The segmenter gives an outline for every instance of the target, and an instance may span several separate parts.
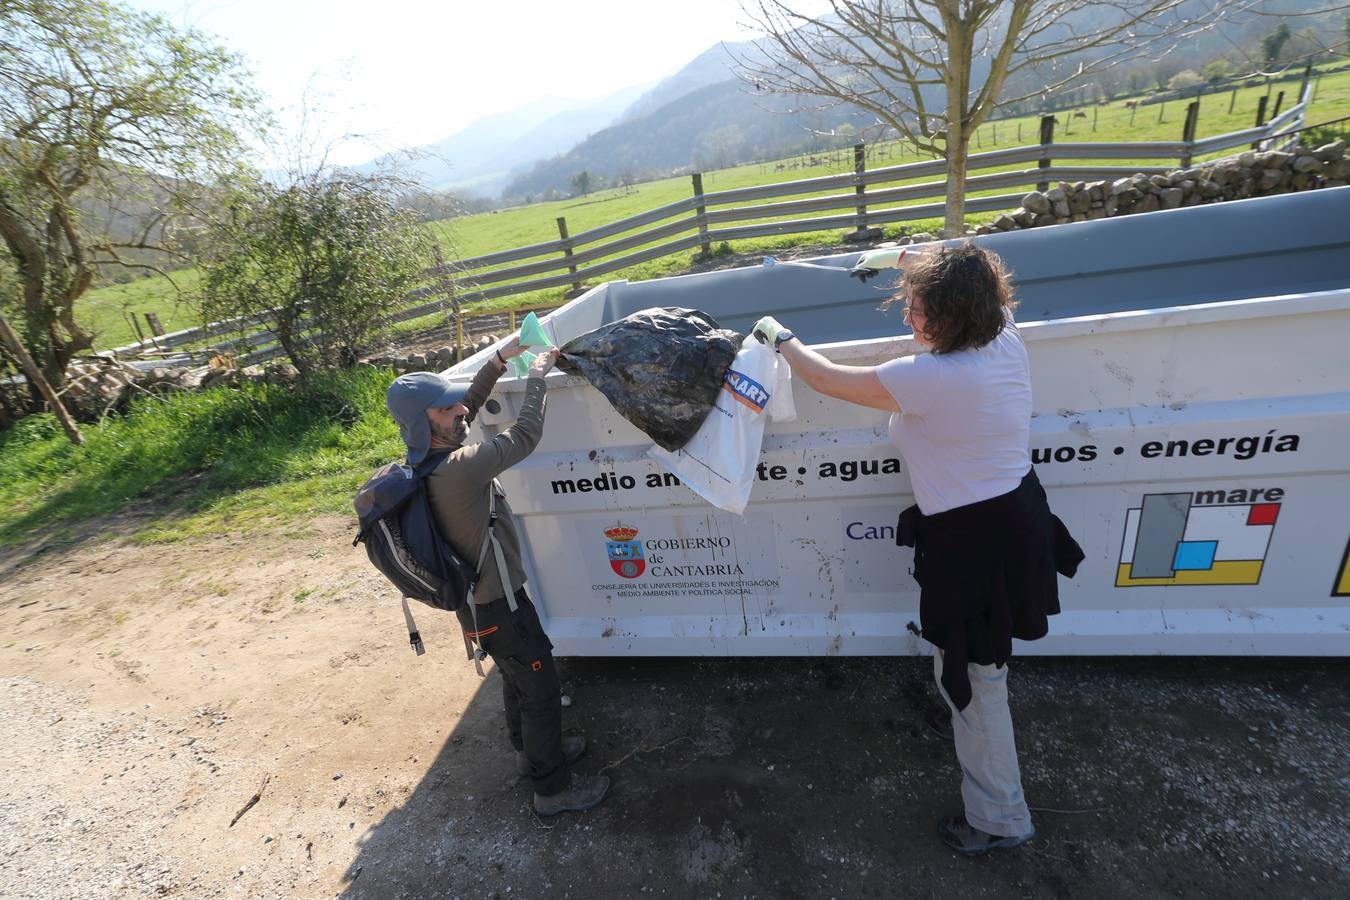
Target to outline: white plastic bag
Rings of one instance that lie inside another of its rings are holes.
[[[723,387],[713,407],[696,433],[682,448],[671,452],[655,445],[647,453],[676,475],[686,485],[716,507],[739,514],[745,509],[754,482],[762,445],[766,416],[772,416],[777,421],[791,421],[796,415],[792,397],[790,368],[773,349],[761,343],[752,335],[746,337],[724,378]]]

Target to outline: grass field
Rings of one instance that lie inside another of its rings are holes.
[[[467,258],[505,249],[558,239],[556,218],[565,217],[571,235],[691,196],[690,177],[680,176],[617,189],[598,191],[588,196],[500,210],[429,224],[448,258]],[[199,282],[195,270],[176,274],[178,290],[157,276],[88,293],[78,313],[99,332],[98,347],[112,347],[137,339],[127,315],[154,311],[169,331],[199,324],[194,309],[184,298]],[[1086,118],[1074,118],[1070,111],[1059,112],[1055,143],[1180,140],[1187,102],[1176,101],[1129,110],[1119,98],[1105,107],[1082,106]],[[851,149],[739,166],[703,173],[704,191],[709,192],[852,172]],[[1203,137],[1240,130],[1253,125],[1259,98],[1268,94],[1264,85],[1202,96],[1197,135]],[[1306,121],[1310,124],[1350,115],[1350,71],[1314,77],[1315,92]],[[983,124],[972,147],[973,153],[1034,143],[1037,139],[1039,115]],[[770,252],[791,247],[839,243],[840,229],[738,241],[730,248],[737,252]],[[681,253],[633,266],[602,278],[637,280],[671,274],[687,269],[691,255]],[[491,300],[474,306],[483,311],[548,305],[562,301],[562,287]],[[897,142],[870,146],[868,166],[872,168],[918,161],[920,157]],[[885,237],[936,230],[942,222],[935,219],[884,226]],[[1285,91],[1285,110],[1294,102],[1298,81],[1270,85],[1270,109],[1278,92]],[[1166,161],[1141,159],[1108,163],[1115,166],[1156,165]],[[992,219],[993,213],[969,218],[971,225]],[[1075,163],[1069,149],[1055,164]],[[933,180],[916,179],[898,184]]]

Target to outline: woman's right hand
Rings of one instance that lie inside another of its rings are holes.
[[[906,247],[896,247],[892,248],[876,249],[862,253],[853,267],[849,272],[850,276],[855,277],[864,283],[870,278],[878,274],[882,268],[899,268],[901,262],[906,256],[908,252]]]

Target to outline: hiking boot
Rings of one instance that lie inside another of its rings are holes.
[[[1017,847],[1033,839],[1035,835],[1034,827],[1028,834],[1017,836],[1001,836],[988,833],[973,827],[966,820],[964,815],[939,819],[938,832],[945,844],[963,855],[974,856],[996,849],[1007,849]]]
[[[608,776],[602,775],[584,775],[573,773],[568,787],[559,793],[545,796],[535,793],[533,799],[533,806],[536,813],[541,816],[551,816],[567,811],[580,811],[589,809],[599,804],[606,796],[610,783]]]
[[[933,705],[925,712],[923,718],[926,729],[931,733],[948,741],[953,741],[952,715],[949,707],[945,705],[939,706]]]
[[[566,736],[562,739],[562,749],[565,764],[571,765],[584,754],[587,746],[584,736],[578,735]],[[531,773],[528,759],[523,751],[517,751],[516,756],[516,772],[522,777],[528,777]]]

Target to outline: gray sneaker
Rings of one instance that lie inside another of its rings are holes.
[[[580,758],[585,752],[587,748],[586,739],[580,735],[565,736],[562,740],[562,749],[565,763],[570,765]],[[530,764],[524,752],[518,751],[516,755],[516,770],[518,775],[522,777],[530,777]]]
[[[939,819],[938,832],[945,844],[963,855],[972,856],[982,854],[991,850],[1013,848],[1026,843],[1035,837],[1034,829],[1025,835],[1011,836],[1002,836],[990,834],[972,826],[967,822],[964,815]]]
[[[541,816],[551,816],[567,811],[580,811],[589,809],[599,804],[606,796],[610,783],[608,776],[602,775],[584,775],[573,773],[568,787],[559,793],[545,796],[535,793],[533,799],[534,811]]]

